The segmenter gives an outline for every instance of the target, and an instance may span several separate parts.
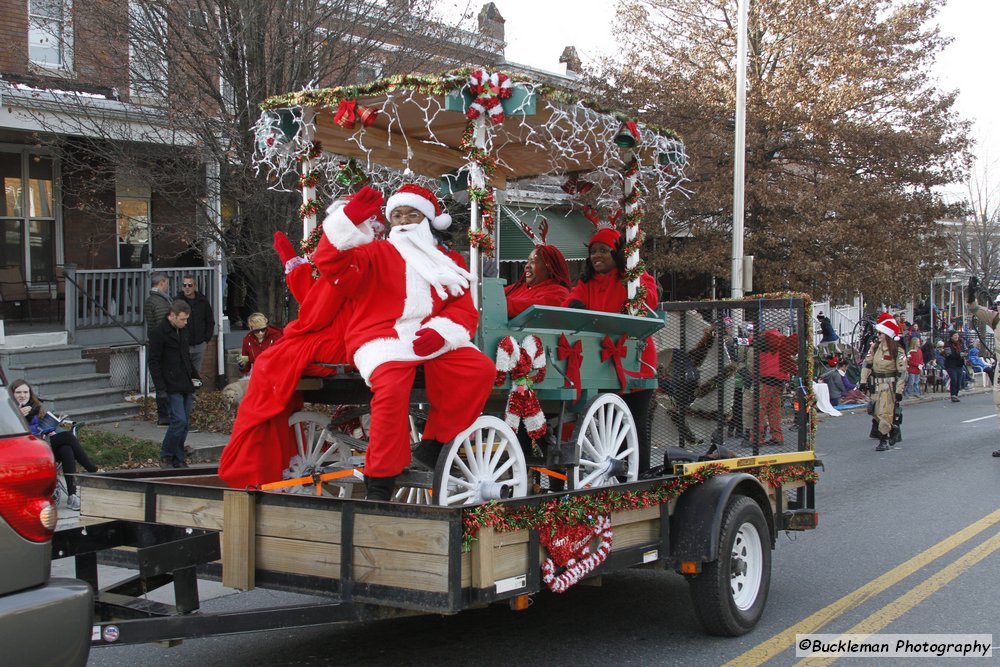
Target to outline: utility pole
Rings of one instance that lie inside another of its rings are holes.
[[[733,187],[733,218],[731,272],[731,298],[741,298],[744,293],[743,273],[744,253],[743,241],[744,231],[744,177],[745,155],[747,41],[748,0],[739,0],[739,10],[737,44],[735,142],[733,157],[734,164]]]

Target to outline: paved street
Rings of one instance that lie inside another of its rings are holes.
[[[715,665],[735,660],[740,664],[796,665],[792,641],[798,632],[989,633],[1000,643],[1000,602],[995,589],[1000,567],[1000,460],[989,456],[1000,444],[990,393],[963,395],[961,404],[939,399],[906,406],[903,443],[896,450],[878,454],[867,436],[869,421],[864,413],[824,419],[819,427],[817,451],[825,466],[818,489],[820,525],[814,532],[780,535],[774,556],[770,597],[762,622],[749,635],[731,640],[704,636],[693,615],[684,579],[671,573],[635,571],[604,577],[603,587],[578,587],[562,595],[538,595],[529,611],[516,614],[503,606],[446,617],[420,617],[345,626],[188,641],[173,648],[154,646],[104,648],[93,651],[90,665],[312,665],[335,664],[368,665],[566,665],[571,664],[662,665]],[[300,598],[263,590],[237,594],[218,587],[209,590],[205,609],[239,609],[279,604]],[[902,664],[886,658],[881,664]]]

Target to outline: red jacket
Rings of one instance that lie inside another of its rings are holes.
[[[553,280],[549,279],[530,287],[524,281],[519,281],[505,289],[508,314],[508,318],[514,317],[533,305],[561,306],[569,294],[569,289]]]
[[[323,224],[324,234],[313,256],[313,260],[324,279],[335,285],[356,304],[345,327],[346,353],[366,382],[378,366],[389,361],[415,361],[439,356],[453,349],[470,346],[478,323],[479,313],[473,304],[470,290],[442,299],[426,280],[408,267],[402,256],[388,240],[374,240],[349,220],[341,208],[330,212]],[[426,357],[419,356],[412,350],[416,331],[425,327],[435,330],[446,342],[441,349]],[[442,254],[442,263],[452,256]]]
[[[239,365],[242,374],[246,375],[250,373],[252,365],[259,355],[265,350],[270,347],[282,337],[282,330],[269,324],[267,326],[263,340],[259,340],[253,332],[249,332],[244,336],[241,354],[248,357],[248,361]]]
[[[627,298],[627,289],[625,284],[621,281],[619,271],[615,269],[605,274],[596,274],[587,282],[579,281],[572,289],[562,305],[567,306],[574,301],[582,302],[587,309],[606,312],[620,313]],[[646,346],[642,355],[643,364],[639,370],[644,378],[654,376],[657,360],[654,341],[651,337],[646,339]],[[646,304],[655,309],[658,305],[658,293],[655,281],[650,274],[644,273],[639,280],[646,288]]]
[[[908,355],[907,359],[908,363],[907,372],[915,375],[920,374],[923,363],[924,363],[922,351],[918,349],[913,349]]]

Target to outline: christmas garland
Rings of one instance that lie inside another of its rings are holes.
[[[638,181],[639,170],[637,158],[633,155],[626,165],[623,174],[627,183],[632,179],[632,188],[624,195],[622,210],[624,214],[621,224],[627,238],[629,229],[635,229],[635,236],[623,246],[623,252],[626,259],[632,255],[638,257],[645,238],[640,226],[644,211],[641,205],[643,190]],[[626,314],[636,315],[644,313],[647,290],[645,286],[639,283],[634,296],[626,300],[621,311]],[[640,259],[635,266],[623,272],[622,280],[627,289],[631,282],[639,280],[646,270],[645,263]]]
[[[381,96],[403,89],[429,95],[444,95],[465,87],[476,68],[468,66],[433,75],[415,74],[391,76],[365,84],[299,91],[275,95],[264,101],[259,107],[263,110],[300,106],[320,108],[324,107],[337,108],[341,101],[355,98]],[[610,115],[621,123],[633,118],[604,106],[592,99],[579,97],[578,91],[569,91],[547,84],[540,84],[523,75],[510,74],[509,78],[512,83],[530,84],[535,92],[547,100],[571,106],[579,104],[599,113]],[[674,130],[644,123],[644,127],[662,136],[680,141],[680,135]]]
[[[501,533],[527,529],[547,530],[553,536],[560,525],[595,525],[597,517],[620,512],[657,506],[677,497],[690,488],[701,484],[713,477],[731,472],[721,463],[711,463],[686,476],[670,480],[648,489],[639,491],[618,491],[613,487],[593,494],[566,496],[536,505],[528,505],[509,508],[495,500],[463,511],[463,550],[469,551],[480,529],[491,528]],[[820,476],[813,468],[806,466],[787,466],[780,468],[765,466],[745,470],[770,487],[777,488],[786,483],[796,481],[817,482]]]

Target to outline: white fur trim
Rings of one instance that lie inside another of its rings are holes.
[[[371,242],[374,238],[374,233],[368,221],[356,226],[343,212],[344,202],[336,201],[327,210],[327,215],[323,223],[323,232],[330,243],[339,250],[348,250]]]
[[[899,336],[898,332],[891,328],[881,324],[876,324],[874,328],[878,331],[892,338]]]
[[[438,332],[445,339],[445,349],[451,350],[463,346],[470,343],[470,335],[468,330],[463,326],[445,317],[434,317],[421,326],[430,328]]]
[[[436,352],[425,357],[419,357],[412,351],[412,342],[393,338],[377,338],[364,343],[354,354],[353,363],[368,385],[371,386],[370,378],[376,369],[383,363],[394,361],[405,362],[424,361],[438,357],[450,351],[447,346]],[[469,341],[464,344],[455,346],[455,349],[462,347],[474,347]]]
[[[427,199],[419,195],[408,192],[397,192],[389,197],[385,205],[385,214],[388,219],[394,209],[400,206],[408,206],[417,210],[424,214],[429,220],[433,220],[437,215],[434,204]]]
[[[442,214],[432,219],[431,224],[433,228],[439,231],[443,231],[449,228],[452,222],[452,217],[446,213],[442,213]]]

